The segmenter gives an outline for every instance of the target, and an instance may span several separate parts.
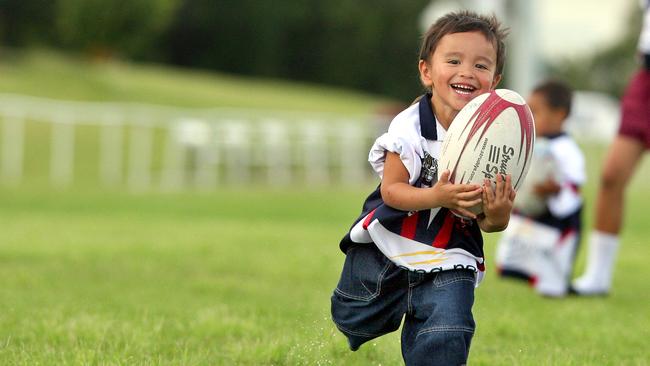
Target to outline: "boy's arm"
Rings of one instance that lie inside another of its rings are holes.
[[[476,217],[466,209],[481,202],[482,189],[479,185],[471,184],[453,184],[449,182],[449,171],[444,171],[437,182],[432,188],[420,188],[409,185],[409,174],[398,154],[391,152],[386,152],[381,189],[382,200],[389,206],[404,211],[414,211],[439,207],[445,207],[457,210],[462,214],[471,217]]]
[[[508,224],[514,201],[516,194],[511,184],[511,176],[507,175],[505,179],[499,174],[496,178],[496,187],[493,192],[490,182],[486,178],[483,189],[483,214],[479,216],[478,221],[479,227],[486,232],[495,232],[504,230]]]

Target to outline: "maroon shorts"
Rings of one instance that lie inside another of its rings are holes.
[[[650,149],[650,70],[644,69],[640,69],[633,77],[629,83],[622,99],[621,106],[621,121],[618,134],[627,136],[638,140],[644,144],[646,149]]]

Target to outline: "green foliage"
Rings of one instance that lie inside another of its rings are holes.
[[[421,12],[430,0],[399,1],[299,0],[260,1],[250,0],[0,0],[0,43],[18,47],[41,44],[85,52],[97,58],[119,57],[139,61],[152,61],[245,75],[292,79],[353,88],[384,95],[408,102],[421,91],[416,68],[420,34],[418,23]],[[576,88],[600,91],[619,96],[636,66],[634,56],[640,25],[641,12],[635,7],[630,16],[629,31],[619,42],[603,49],[594,50],[593,54],[572,59],[549,61],[548,66],[551,75],[567,80]]]
[[[142,48],[147,48],[166,27],[170,20],[179,0],[56,0],[56,19],[55,24],[57,33],[62,44],[67,47],[98,53],[123,53],[127,55],[135,55],[142,54]]]
[[[390,0],[370,1],[322,0],[281,0],[277,1],[231,0],[0,0],[0,36],[5,44],[16,46],[43,44],[89,53],[96,58],[109,58],[115,55],[134,60],[153,61],[240,74],[293,79],[355,88],[410,101],[420,90],[416,67],[420,33],[418,26],[419,15],[429,0],[401,2]]]
[[[216,2],[208,0],[188,0],[182,4],[167,34],[165,43],[169,52],[168,61],[182,65],[203,67],[244,74],[282,77],[350,87],[409,100],[420,90],[416,66],[419,43],[418,16],[428,0],[401,2],[392,1],[300,0],[265,2],[253,0],[229,0]]]
[[[22,46],[33,43],[51,43],[55,41],[57,37],[52,33],[53,25],[55,4],[55,0],[0,0],[0,44],[7,46]]]

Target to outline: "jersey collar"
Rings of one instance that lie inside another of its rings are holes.
[[[566,135],[566,133],[564,132],[556,132],[558,133],[549,134],[541,136],[542,137],[546,138],[550,140],[558,138]]]
[[[437,123],[435,117],[433,113],[433,107],[431,104],[432,93],[427,93],[420,99],[419,104],[419,114],[420,120],[421,134],[425,139],[430,140],[438,140],[437,127],[436,129]]]

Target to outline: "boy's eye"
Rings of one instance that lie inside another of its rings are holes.
[[[460,61],[459,60],[451,59],[447,61],[449,62],[447,63],[455,65],[460,64]]]
[[[489,69],[486,65],[482,64],[476,64],[476,67],[480,69],[488,70]]]

